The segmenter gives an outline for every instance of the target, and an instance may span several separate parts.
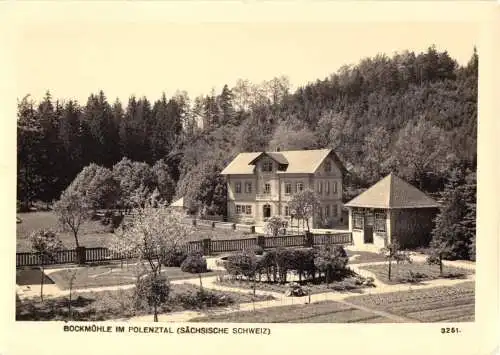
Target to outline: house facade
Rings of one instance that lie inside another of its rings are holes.
[[[393,174],[390,174],[355,198],[345,204],[349,211],[349,229],[352,233],[354,245],[372,245],[382,248],[396,240],[402,248],[412,248],[428,245],[431,239],[431,234],[434,224],[433,220],[438,212],[439,204],[423,192]]]
[[[314,150],[241,153],[220,173],[226,177],[228,194],[227,199],[227,206],[228,220],[235,222],[263,225],[268,218],[277,215],[284,216],[291,221],[293,213],[289,207],[289,202],[295,193],[308,188],[313,190],[317,193],[321,205],[315,216],[309,221],[310,225],[316,228],[327,223],[336,223],[341,219],[342,199],[342,187],[344,167],[334,152],[330,149]]]

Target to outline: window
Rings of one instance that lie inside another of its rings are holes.
[[[328,180],[325,184],[325,192],[328,196],[330,192],[330,183]]]
[[[236,214],[241,214],[242,212],[242,206],[240,205],[236,205]]]
[[[338,215],[338,209],[336,204],[332,205],[332,213],[333,217],[337,217]]]
[[[356,229],[363,229],[364,227],[364,217],[363,213],[353,211],[353,228]]]
[[[303,191],[303,189],[304,187],[302,182],[300,182],[296,184],[296,191],[298,192]]]
[[[330,205],[327,205],[325,208],[325,214],[328,218],[329,217],[331,216],[330,211]]]
[[[241,194],[241,184],[242,183],[238,182],[235,185],[235,193],[239,194],[240,192]]]
[[[335,180],[333,183],[333,193],[336,194],[337,192],[337,183]]]
[[[283,208],[284,210],[283,214],[285,215],[283,216],[290,216],[290,211],[288,206],[284,206]]]
[[[268,160],[267,160],[263,162],[262,169],[263,172],[272,172],[273,170],[273,165],[272,161]]]
[[[288,195],[292,193],[292,187],[291,183],[286,183],[285,186],[285,194]]]
[[[331,172],[332,168],[331,162],[330,161],[326,161],[324,166],[325,172]]]
[[[269,183],[265,183],[267,184],[264,184],[264,194],[270,194],[271,192],[271,185]]]
[[[245,193],[251,193],[252,191],[252,183],[248,183],[248,181],[245,185]]]
[[[247,215],[251,215],[252,213],[252,206],[250,205],[246,205],[246,207],[245,211]]]
[[[375,221],[374,230],[375,232],[384,233],[386,232],[386,216],[384,212],[376,212],[375,215]]]
[[[319,182],[318,185],[318,193],[321,194],[322,194],[323,186],[323,182]]]

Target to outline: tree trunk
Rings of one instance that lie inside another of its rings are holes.
[[[442,256],[443,255],[439,254],[439,262],[440,272],[440,276],[443,276],[443,265]]]
[[[79,245],[78,239],[77,232],[73,230],[74,237],[76,246],[78,249]]]
[[[42,303],[43,301],[43,293],[44,277],[44,269],[43,265],[44,264],[40,265],[41,275],[41,279],[40,296]]]
[[[153,308],[154,306],[154,322],[158,322],[158,318],[157,307],[157,305],[155,301]]]
[[[202,279],[201,272],[199,275],[200,287],[200,291],[203,291]]]
[[[389,259],[388,276],[388,280],[391,280],[391,259]]]
[[[72,298],[72,284],[70,283],[69,295],[69,299],[68,310],[69,320],[72,320],[72,310],[71,306]]]

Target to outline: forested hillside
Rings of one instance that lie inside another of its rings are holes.
[[[102,181],[94,177],[98,172],[103,180],[114,179],[128,195],[121,198],[122,202],[137,193],[147,195],[156,192],[169,202],[176,196],[184,196],[193,203],[215,213],[224,213],[225,185],[218,173],[238,152],[281,149],[334,148],[349,171],[346,181],[345,199],[392,171],[429,193],[443,190],[453,168],[468,174],[476,170],[478,57],[475,51],[468,63],[462,67],[446,53],[431,47],[424,53],[405,52],[389,57],[384,55],[363,59],[358,64],[344,67],[327,78],[310,83],[291,92],[287,77],[278,77],[257,85],[241,79],[232,89],[226,85],[220,93],[212,92],[203,97],[190,98],[184,92],[152,102],[145,97],[130,97],[127,103],[110,100],[103,91],[90,95],[86,103],[51,97],[49,92],[41,102],[34,102],[29,95],[18,101],[18,199],[26,209],[32,201],[51,201],[59,198],[61,193],[86,166],[86,176],[78,179]]]

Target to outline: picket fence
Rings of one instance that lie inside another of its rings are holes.
[[[198,252],[209,255],[220,253],[239,251],[259,246],[265,249],[283,247],[311,247],[315,245],[339,245],[352,244],[352,236],[350,232],[345,233],[325,234],[312,234],[286,235],[274,237],[269,237],[259,236],[252,238],[217,240],[206,239],[187,242],[181,246],[187,253]],[[115,260],[119,260],[135,258],[135,255],[127,255],[114,252],[107,248],[101,247],[96,248],[81,248],[82,255],[79,256],[77,250],[62,250],[57,253],[53,259],[45,259],[44,265],[75,263],[84,260],[85,263],[96,263]],[[16,253],[16,267],[40,265],[41,255],[37,253],[24,252]]]

